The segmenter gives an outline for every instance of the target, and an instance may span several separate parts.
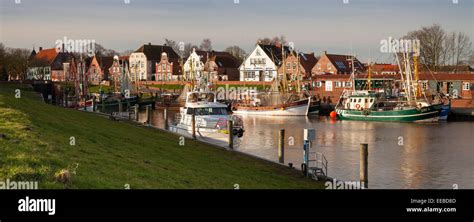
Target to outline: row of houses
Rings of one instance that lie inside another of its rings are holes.
[[[367,72],[368,66],[352,56],[348,55],[330,54],[325,51],[320,55],[316,57],[314,53],[305,53],[290,49],[288,46],[277,45],[257,44],[244,60],[240,63],[238,59],[226,52],[193,50],[185,61],[168,45],[153,45],[149,43],[143,45],[128,56],[113,57],[97,56],[85,59],[86,69],[89,75],[89,81],[93,84],[99,84],[103,81],[114,80],[122,73],[124,67],[127,67],[132,81],[173,81],[197,78],[206,78],[212,81],[233,81],[268,82],[282,77],[285,72],[287,77],[294,80],[298,79],[303,80],[313,78],[324,78],[329,75],[348,75],[353,72],[358,74]],[[68,72],[68,66],[78,60],[70,53],[53,49],[44,49],[40,47],[38,53],[33,49],[30,59],[29,68],[27,74],[28,79],[37,80],[66,81],[72,76]],[[399,73],[398,66],[391,64],[370,64],[371,73],[378,75],[393,75]]]

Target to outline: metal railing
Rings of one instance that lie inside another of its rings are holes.
[[[308,163],[309,164],[308,169],[312,169],[315,170],[314,173],[317,174],[319,169],[322,174],[321,176],[326,177],[328,176],[328,162],[326,158],[323,153],[317,152],[311,152],[308,154],[310,154],[309,158]],[[315,175],[313,176],[317,176],[319,175]]]

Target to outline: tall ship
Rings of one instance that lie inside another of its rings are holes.
[[[370,70],[369,68],[368,89],[355,89],[354,69],[351,76],[353,89],[344,91],[336,107],[337,118],[344,120],[379,121],[408,122],[435,122],[439,120],[442,108],[447,109],[445,103],[441,100],[429,100],[424,92],[421,91],[417,78],[417,62],[411,63],[411,59],[417,60],[416,53],[401,53],[404,60],[400,61],[399,56],[395,54],[400,71],[401,79],[401,90],[395,88],[390,94],[385,90],[370,90]],[[416,71],[414,76],[412,70]]]

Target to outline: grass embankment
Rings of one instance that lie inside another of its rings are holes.
[[[63,184],[56,182],[54,174],[61,170],[79,164],[69,188],[112,188],[123,189],[126,183],[132,188],[218,188],[231,189],[238,183],[241,189],[250,188],[321,188],[322,184],[303,178],[300,172],[247,156],[187,139],[184,146],[179,146],[179,137],[172,134],[141,126],[133,123],[112,121],[97,115],[53,106],[42,103],[34,92],[24,86],[0,85],[0,180],[39,181],[39,188],[64,188]],[[21,99],[14,98],[16,88],[21,89]],[[70,145],[70,137],[75,137],[75,146]]]

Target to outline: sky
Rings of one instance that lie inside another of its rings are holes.
[[[134,50],[147,43],[163,44],[165,38],[181,42],[199,45],[203,38],[211,38],[214,50],[223,50],[228,46],[237,45],[249,52],[253,49],[258,38],[284,35],[288,42],[293,42],[296,49],[305,52],[313,52],[318,55],[325,51],[336,54],[354,54],[362,61],[386,62],[394,58],[390,54],[380,52],[381,41],[390,37],[402,37],[409,31],[439,23],[447,32],[455,31],[465,32],[474,42],[474,0],[348,0],[346,5],[343,0],[0,0],[0,42],[9,47],[28,48],[38,47],[53,48],[57,39],[83,39],[94,40],[105,47],[119,51]]]

